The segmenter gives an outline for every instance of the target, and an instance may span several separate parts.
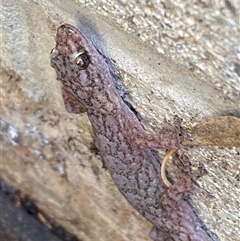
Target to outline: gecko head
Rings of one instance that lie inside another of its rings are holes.
[[[100,109],[104,105],[111,99],[115,98],[112,103],[116,102],[116,90],[108,67],[103,57],[92,44],[78,29],[73,26],[68,24],[64,24],[58,28],[56,36],[56,46],[51,52],[50,56],[51,60],[51,65],[55,70],[57,75],[57,79],[75,95],[82,102],[89,106],[98,105]]]
[[[64,24],[58,28],[56,36],[56,46],[51,52],[50,56],[51,60],[51,65],[56,71],[57,75],[57,79],[61,81],[63,85],[79,88],[85,91],[95,87],[102,89],[105,85],[112,84],[108,81],[110,73],[107,65],[104,59],[100,53],[96,49],[92,44],[78,29],[73,26],[68,24]]]

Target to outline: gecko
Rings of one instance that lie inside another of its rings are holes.
[[[63,24],[58,28],[56,36],[56,44],[50,53],[51,65],[56,71],[57,79],[61,82],[63,99],[67,112],[79,114],[86,112],[92,125],[97,147],[99,149],[101,157],[115,184],[120,192],[135,209],[150,222],[154,225],[149,234],[150,238],[155,241],[210,241],[212,240],[202,226],[189,203],[184,198],[187,193],[195,188],[196,184],[189,172],[185,171],[180,174],[180,179],[168,189],[164,184],[161,178],[160,171],[160,164],[153,152],[154,149],[161,149],[180,148],[182,137],[180,130],[181,121],[179,117],[175,117],[174,124],[175,128],[167,133],[151,134],[146,132],[135,114],[123,100],[117,90],[108,66],[105,59],[89,40],[75,27],[69,24]],[[179,156],[178,158],[182,164],[190,162],[186,156]]]

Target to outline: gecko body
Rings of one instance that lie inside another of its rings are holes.
[[[92,125],[96,140],[96,143],[102,158],[115,184],[123,195],[134,208],[153,224],[153,228],[149,236],[155,241],[210,241],[208,234],[203,230],[188,202],[183,199],[184,194],[193,189],[194,185],[190,177],[184,177],[167,190],[162,181],[160,175],[160,165],[153,154],[151,150],[161,148],[179,148],[180,144],[179,129],[180,123],[179,118],[175,120],[176,130],[166,134],[149,134],[144,130],[136,116],[124,102],[117,91],[108,67],[104,59],[95,48],[89,40],[76,28],[68,24],[64,24],[58,28],[56,38],[56,45],[51,54],[51,65],[56,69],[57,79],[62,83],[62,92],[66,110],[73,113],[80,113],[87,112],[89,118]]]

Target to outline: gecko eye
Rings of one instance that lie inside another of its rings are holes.
[[[75,64],[82,70],[86,69],[88,66],[90,62],[90,59],[86,52],[80,52],[75,58]]]

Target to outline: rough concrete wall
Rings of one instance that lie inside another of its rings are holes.
[[[1,125],[2,138],[1,177],[32,196],[42,209],[83,240],[147,240],[147,230],[152,226],[136,212],[118,192],[107,172],[101,168],[102,164],[94,145],[94,137],[86,115],[71,115],[66,112],[63,105],[59,84],[55,79],[55,73],[49,64],[49,54],[54,45],[54,39],[57,27],[63,23],[68,23],[78,26],[108,58],[112,58],[132,99],[132,103],[142,116],[146,125],[156,131],[161,125],[164,117],[171,119],[174,113],[184,119],[184,128],[190,128],[197,122],[208,117],[224,115],[240,116],[240,106],[239,17],[239,5],[234,0],[216,1],[73,1],[37,1],[31,0],[25,1],[3,0],[1,11],[2,40],[1,47]],[[216,197],[211,200],[203,194],[191,194],[192,202],[197,213],[207,227],[221,240],[237,240],[239,236],[238,203],[238,192],[240,149],[224,147],[195,147],[187,152],[196,166],[202,162],[209,173],[198,182]]]

